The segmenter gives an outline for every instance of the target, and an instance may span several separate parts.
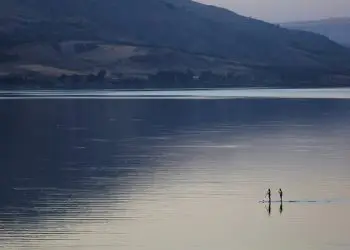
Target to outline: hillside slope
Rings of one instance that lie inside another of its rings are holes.
[[[168,48],[188,53],[201,54],[225,58],[248,64],[316,66],[333,67],[350,65],[350,51],[322,36],[302,31],[289,30],[270,24],[238,15],[225,9],[205,5],[188,0],[63,0],[1,0],[0,5],[0,48],[4,51],[11,47],[25,43],[49,43],[54,45],[59,42],[75,40],[84,41],[101,41],[111,43],[127,43],[127,44]]]

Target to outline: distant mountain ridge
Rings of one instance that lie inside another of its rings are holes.
[[[302,30],[317,33],[326,36],[335,41],[346,46],[350,46],[350,17],[346,17],[342,18],[333,18],[318,20],[309,21],[297,22],[282,23],[281,25],[286,28],[289,28]]]

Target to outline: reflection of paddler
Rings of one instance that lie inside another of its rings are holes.
[[[283,200],[283,192],[281,188],[278,190],[278,191],[280,198],[281,203]]]
[[[269,202],[268,205],[268,207],[266,208],[268,213],[269,216],[271,216],[271,202]],[[266,207],[266,204],[265,206]]]
[[[271,192],[270,188],[269,188],[266,193],[265,198],[268,197],[270,203],[271,201]]]
[[[280,209],[279,210],[281,215],[283,212],[283,203],[281,201],[280,205]]]

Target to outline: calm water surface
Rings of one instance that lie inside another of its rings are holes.
[[[5,249],[38,249],[165,250],[203,250],[304,249],[326,250],[350,249],[350,131],[350,100],[340,99],[202,99],[73,99],[12,98],[0,100],[0,245]],[[286,201],[281,208],[278,202],[269,205],[260,203],[268,187],[272,189],[273,199],[277,200],[277,188],[284,189]]]

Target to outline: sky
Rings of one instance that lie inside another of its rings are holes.
[[[350,0],[196,0],[202,3],[221,6],[233,10],[239,14],[252,17],[271,22],[297,21],[322,19],[332,17],[350,17]]]

